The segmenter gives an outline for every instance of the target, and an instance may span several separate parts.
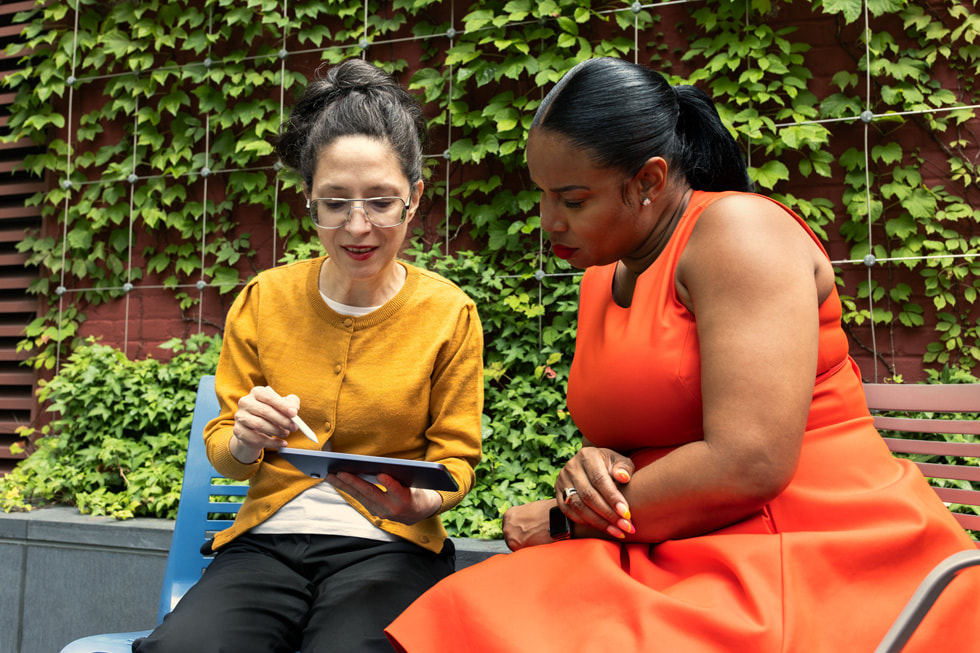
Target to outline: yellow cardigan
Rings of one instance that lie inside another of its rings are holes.
[[[456,492],[442,492],[442,512],[456,506],[474,485],[474,467],[481,457],[481,418],[483,403],[483,333],[475,305],[458,287],[437,274],[398,261],[408,272],[403,288],[382,307],[363,317],[344,316],[328,308],[318,290],[318,276],[324,257],[265,270],[245,287],[229,311],[215,382],[221,413],[207,425],[204,435],[208,456],[217,471],[227,477],[251,482],[248,494],[233,526],[215,535],[213,547],[218,548],[269,517],[300,492],[324,480],[309,478],[269,449],[253,464],[240,464],[229,451],[237,402],[255,386],[268,385],[281,395],[296,394],[300,399],[299,416],[318,434],[321,447],[329,441],[334,451],[440,462],[446,466],[461,488]],[[447,535],[438,514],[411,526],[375,517],[351,496],[341,495],[377,527],[438,553]],[[297,431],[287,437],[289,447],[313,449],[317,446]]]

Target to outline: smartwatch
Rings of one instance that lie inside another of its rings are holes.
[[[555,506],[550,509],[549,518],[549,531],[551,539],[556,541],[569,539],[571,536],[571,523],[558,506]]]

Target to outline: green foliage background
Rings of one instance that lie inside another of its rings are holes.
[[[40,429],[38,445],[36,451],[0,480],[0,507],[9,512],[49,501],[75,504],[84,514],[111,515],[120,519],[141,516],[175,517],[197,387],[201,375],[213,373],[220,350],[220,338],[197,335],[186,341],[173,341],[163,346],[173,351],[173,357],[166,364],[152,358],[132,362],[118,350],[91,340],[77,346],[57,375],[49,382],[41,382],[40,396],[58,417]]]
[[[6,139],[32,138],[43,150],[26,163],[32,172],[51,179],[51,189],[31,200],[43,208],[46,226],[20,245],[42,272],[32,291],[51,300],[51,310],[31,324],[21,345],[38,368],[55,368],[57,359],[73,349],[87,308],[123,298],[128,284],[161,280],[183,311],[197,306],[200,279],[230,296],[263,262],[242,214],[276,215],[275,235],[286,245],[285,260],[316,252],[300,213],[279,198],[299,192],[296,178],[277,167],[271,147],[282,110],[312,74],[314,63],[365,55],[399,76],[426,100],[437,145],[445,139],[445,158],[434,152],[426,199],[445,241],[424,230],[416,234],[409,255],[459,283],[478,303],[487,335],[486,459],[479,468],[478,487],[447,520],[453,533],[496,535],[502,508],[549,494],[557,466],[576,448],[575,429],[564,408],[564,390],[573,344],[578,275],[543,251],[534,192],[524,172],[523,148],[530,120],[546,89],[578,61],[594,56],[636,57],[681,83],[695,83],[709,91],[746,152],[757,188],[795,208],[824,239],[843,239],[851,259],[877,258],[868,279],[841,271],[841,292],[849,328],[875,323],[890,339],[910,328],[936,326],[923,360],[933,378],[971,378],[980,358],[979,261],[965,254],[979,250],[977,114],[977,88],[980,24],[975,1],[868,0],[871,32],[863,32],[864,1],[719,0],[671,7],[581,0],[482,0],[465,4],[423,0],[393,0],[359,5],[342,0],[284,3],[271,0],[121,1],[38,4],[23,39],[24,69],[4,82],[18,92]],[[834,20],[838,47],[853,63],[827,80],[814,74],[808,33],[793,18]],[[843,146],[834,139],[834,124],[858,124],[863,113],[870,122],[868,145]],[[131,225],[147,235],[133,265]],[[50,432],[68,438],[68,423],[55,421]],[[841,188],[833,198],[812,189]],[[62,284],[80,291],[59,296]],[[902,373],[883,357],[892,376]]]

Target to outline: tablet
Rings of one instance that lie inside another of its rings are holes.
[[[330,451],[310,450],[286,447],[279,450],[278,454],[304,473],[314,478],[325,478],[327,474],[344,471],[364,477],[373,483],[377,474],[382,473],[388,474],[406,486],[447,491],[458,491],[458,485],[445,466],[439,463],[404,459],[341,453]]]

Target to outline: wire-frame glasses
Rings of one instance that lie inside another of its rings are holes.
[[[327,229],[337,229],[345,226],[351,217],[355,204],[359,205],[372,225],[381,228],[388,228],[397,226],[403,223],[406,217],[409,202],[399,197],[375,197],[358,199],[348,198],[316,198],[307,201],[307,206],[311,220],[318,228]]]

